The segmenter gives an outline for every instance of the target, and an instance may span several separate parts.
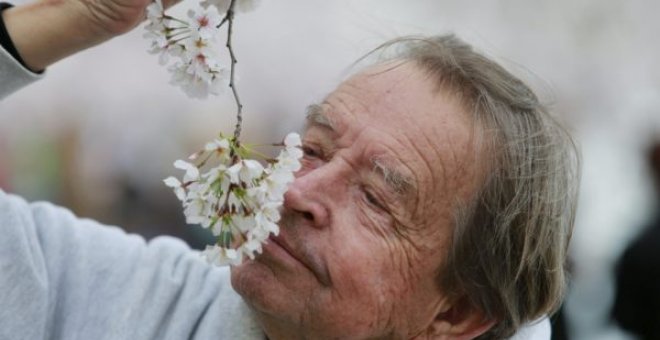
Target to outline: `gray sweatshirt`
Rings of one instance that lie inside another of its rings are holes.
[[[23,199],[0,190],[0,340],[78,339],[82,340],[125,339],[166,339],[261,340],[265,338],[252,313],[237,293],[231,288],[228,269],[209,266],[192,250],[181,241],[170,237],[159,237],[147,243],[139,236],[127,234],[117,227],[105,226],[91,220],[77,218],[68,210],[46,203],[27,203]],[[0,47],[0,100],[15,91],[41,77],[24,68]],[[520,330],[514,340],[549,340],[550,336],[549,322],[545,319]]]
[[[0,340],[31,339],[79,339],[83,340],[118,339],[265,339],[244,301],[230,288],[228,268],[218,268],[207,265],[196,252],[192,251],[182,241],[169,237],[159,237],[147,243],[139,236],[126,234],[119,228],[100,225],[92,220],[78,219],[68,210],[45,203],[29,204],[20,198],[0,191]]]

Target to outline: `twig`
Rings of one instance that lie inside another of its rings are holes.
[[[229,11],[223,18],[220,23],[215,27],[218,28],[219,28],[227,22],[229,17]]]
[[[228,25],[227,34],[227,41],[226,46],[229,52],[231,60],[230,73],[230,78],[229,87],[231,88],[237,107],[237,121],[234,132],[233,137],[237,145],[239,145],[239,138],[241,133],[242,123],[242,112],[243,106],[240,101],[235,81],[235,70],[237,61],[232,46],[233,21],[234,19],[234,8],[237,0],[231,0],[229,8],[226,17],[225,17]]]

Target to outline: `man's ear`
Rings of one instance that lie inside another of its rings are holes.
[[[454,302],[450,307],[439,311],[432,323],[428,326],[426,334],[428,339],[441,339],[464,340],[473,339],[486,332],[495,325],[496,321],[487,318],[482,311],[474,307],[465,296]]]

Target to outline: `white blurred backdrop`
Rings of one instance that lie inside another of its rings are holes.
[[[613,292],[612,269],[625,244],[641,230],[656,205],[645,165],[644,151],[647,144],[660,135],[660,45],[657,38],[660,33],[660,1],[646,0],[463,1],[455,0],[303,0],[265,0],[257,11],[237,16],[234,46],[239,58],[239,87],[245,107],[244,138],[256,142],[277,141],[287,132],[300,127],[305,106],[320,99],[345,77],[352,62],[386,40],[403,35],[455,32],[534,86],[538,93],[572,129],[583,151],[583,174],[578,220],[571,249],[574,266],[571,292],[565,307],[571,339],[630,339],[608,321]],[[231,132],[234,122],[234,104],[228,96],[203,101],[192,100],[168,84],[168,74],[147,51],[142,28],[70,58],[48,69],[43,80],[0,102],[0,187],[33,199],[49,199],[69,207],[77,213],[148,235],[163,233],[178,234],[184,228],[173,195],[162,187],[161,179],[173,173],[172,162],[195,150],[219,131]],[[186,3],[174,10],[183,14]],[[194,237],[183,236],[194,245]]]

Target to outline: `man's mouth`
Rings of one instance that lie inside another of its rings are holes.
[[[280,255],[284,254],[295,261],[309,270],[312,270],[301,259],[300,257],[296,255],[294,251],[290,247],[281,236],[270,235],[268,242],[273,244],[277,249],[271,249],[274,247],[269,247],[270,244],[265,245],[264,250],[269,251],[275,255]]]
[[[264,252],[266,252],[270,255],[278,258],[286,262],[293,263],[296,265],[303,267],[309,271],[324,285],[329,285],[329,278],[325,271],[320,269],[320,264],[315,266],[316,262],[314,261],[306,261],[307,257],[303,257],[295,250],[296,248],[290,246],[284,237],[281,234],[278,236],[271,235],[268,240],[268,244],[264,245]]]

